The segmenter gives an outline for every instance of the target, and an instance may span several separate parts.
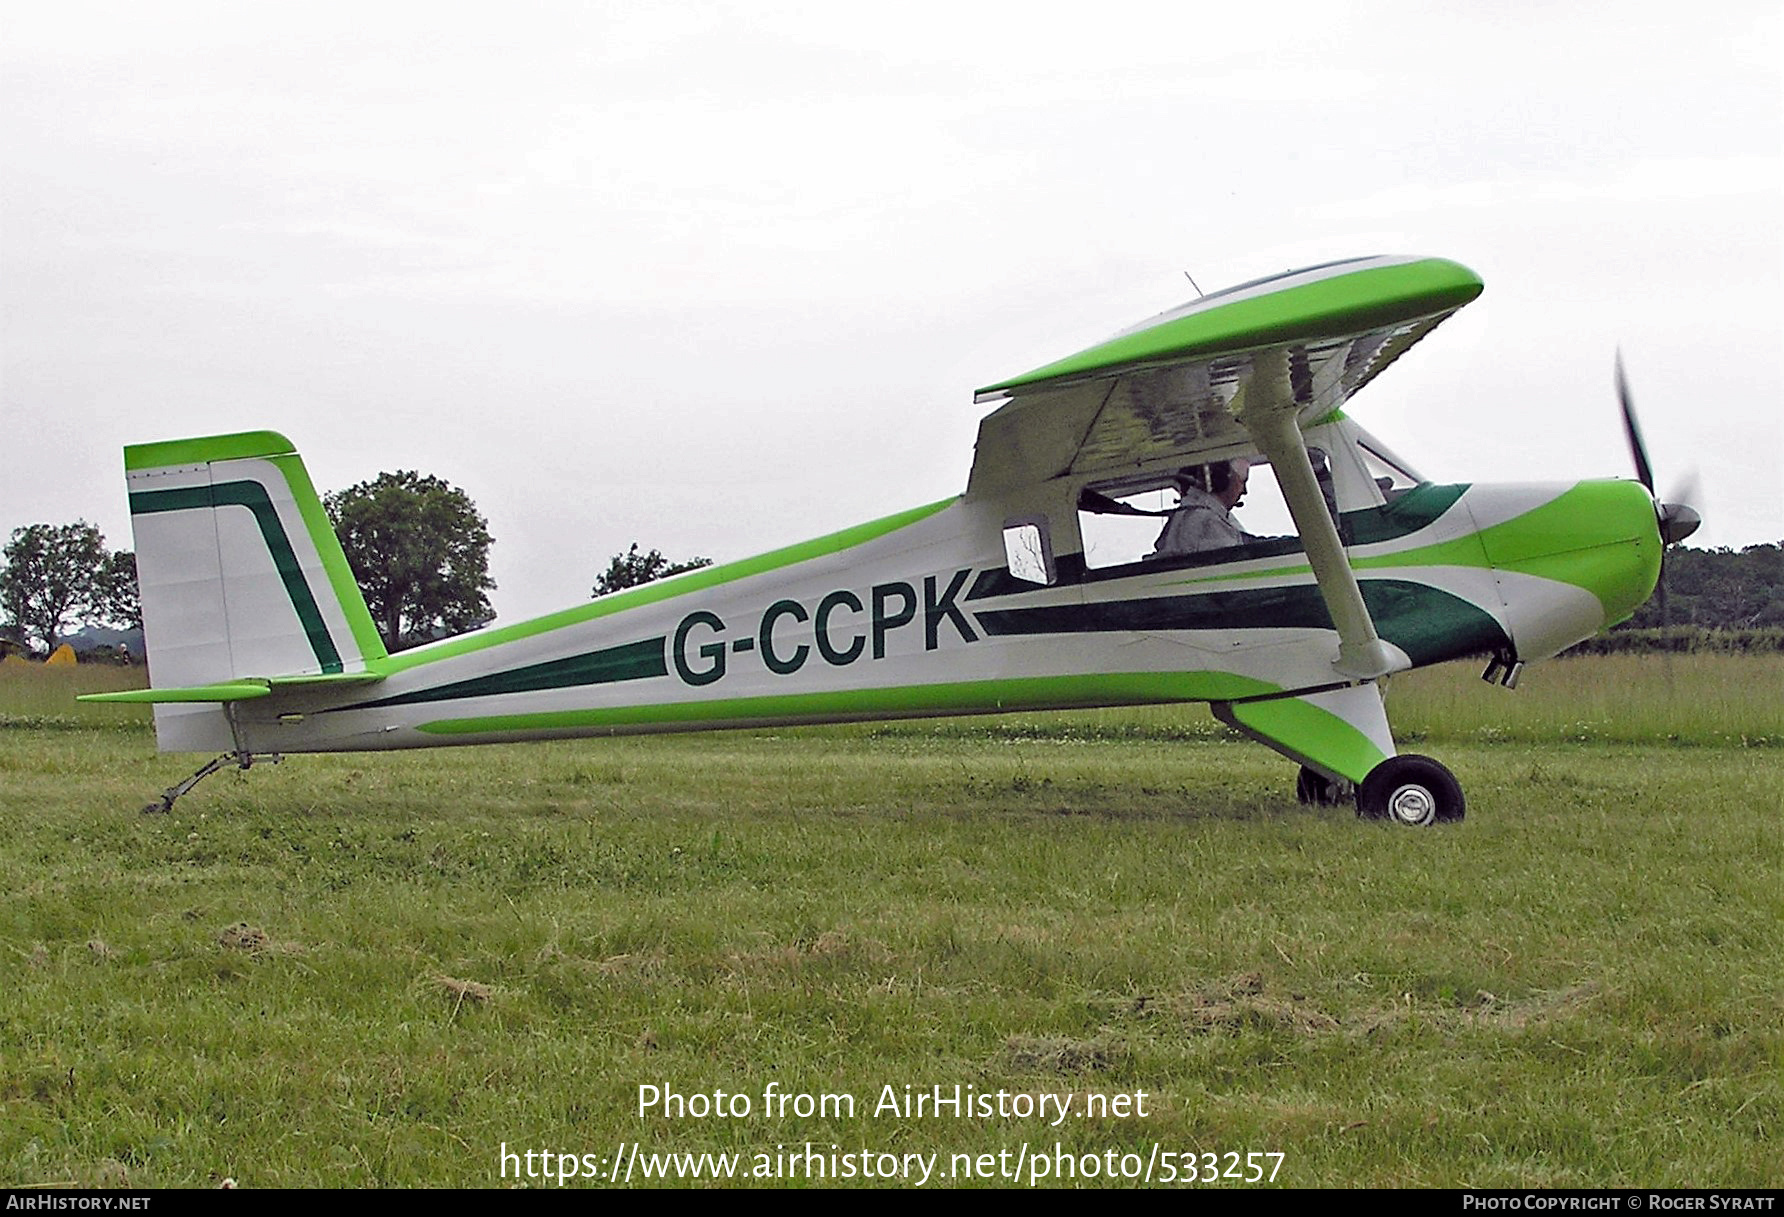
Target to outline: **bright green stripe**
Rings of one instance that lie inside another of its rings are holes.
[[[1305,762],[1312,760],[1354,782],[1360,782],[1387,755],[1363,732],[1339,716],[1319,706],[1295,697],[1232,704],[1227,711],[1241,728],[1254,733]]]
[[[266,697],[271,691],[266,683],[253,681],[220,683],[213,685],[140,690],[84,695],[77,697],[78,701],[119,703],[168,703],[223,702]]]
[[[230,505],[247,507],[252,514],[323,673],[340,673],[344,667],[274,506],[263,487],[257,482],[245,481],[205,486],[136,492],[128,496],[132,515],[211,508]]]
[[[528,621],[484,631],[400,653],[378,663],[377,671],[387,674],[547,633],[553,630],[730,583],[737,580],[850,549],[899,530],[935,514],[959,501],[949,498],[759,556],[678,576],[674,580],[649,584],[596,599],[589,603]]]
[[[284,455],[296,452],[294,446],[283,435],[269,431],[254,431],[226,435],[167,441],[128,446],[124,449],[126,470],[138,470],[207,463],[212,461]]]
[[[1353,562],[1356,570],[1401,566],[1483,566],[1524,573],[1576,586],[1598,596],[1610,621],[1645,601],[1657,578],[1660,549],[1652,502],[1639,483],[1597,479],[1579,483],[1551,501],[1514,518],[1451,541]],[[1631,542],[1649,542],[1642,564],[1631,563],[1622,547]]]
[[[1607,625],[1624,619],[1651,596],[1659,576],[1662,548],[1652,499],[1642,486],[1632,481],[1599,480],[1581,483],[1538,511],[1481,532],[1480,539],[1494,568],[1571,584],[1591,592],[1602,604]]]
[[[1310,566],[1304,563],[1300,565],[1245,572],[1234,572],[1182,581],[1180,585],[1189,586],[1200,584],[1235,582],[1245,580],[1273,579],[1299,575],[1307,575],[1312,573]]]
[[[1278,686],[1229,673],[1210,671],[1170,673],[1104,673],[1079,676],[1022,678],[860,690],[439,720],[418,727],[429,734],[451,735],[677,724],[719,726],[728,722],[760,720],[837,719],[1150,704],[1253,697],[1281,691]]]
[[[271,461],[285,476],[308,533],[322,563],[337,602],[343,613],[361,657],[369,663],[386,657],[386,648],[366,605],[364,597],[338,538],[300,457],[292,454],[275,458]]]
[[[1048,381],[1118,373],[1133,368],[1168,361],[1363,332],[1458,308],[1477,297],[1484,285],[1472,271],[1448,260],[1428,259],[1400,265],[1370,268],[1225,304],[1171,320],[1099,345],[1017,377],[980,389],[982,395]]]

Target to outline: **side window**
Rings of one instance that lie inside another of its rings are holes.
[[[1133,486],[1119,483],[1106,483],[1099,486],[1086,487],[1080,496],[1078,517],[1086,568],[1095,570],[1139,562],[1151,553],[1177,501],[1176,489],[1158,485],[1136,490]]]
[[[1234,510],[1234,518],[1249,532],[1258,537],[1293,537],[1298,534],[1291,513],[1278,485],[1274,472],[1261,458],[1255,458],[1251,467],[1248,491],[1240,506]],[[1336,500],[1330,460],[1324,449],[1309,446],[1308,451],[1309,460],[1321,489],[1329,513],[1337,520]]]
[[[1044,585],[1051,585],[1057,577],[1045,517],[1033,517],[1026,519],[1007,521],[1003,530],[1003,537],[1007,567],[1012,577],[1026,582]]]
[[[1218,477],[1205,466],[1190,466],[1182,470],[1129,476],[1088,485],[1079,493],[1079,522],[1086,568],[1094,570],[1151,560],[1197,564],[1299,551],[1299,535],[1272,470],[1260,456],[1249,457],[1248,482],[1238,484],[1238,501],[1227,506],[1231,523],[1252,539],[1185,544],[1182,534],[1166,539],[1166,553],[1155,556],[1155,550],[1179,503],[1178,482],[1205,487],[1211,482],[1219,494],[1225,495],[1225,462]],[[1312,446],[1307,453],[1329,513],[1337,518],[1331,463],[1325,450]],[[1204,532],[1196,541],[1203,541],[1210,535]],[[1216,529],[1214,536],[1231,536]]]

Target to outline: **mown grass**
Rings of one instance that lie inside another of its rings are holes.
[[[1735,747],[1784,746],[1784,654],[1725,655],[1624,654],[1565,658],[1530,667],[1516,690],[1508,691],[1473,678],[1465,664],[1426,669],[1395,678],[1388,701],[1397,736],[1412,739],[1480,739],[1485,741],[1672,743]]]
[[[1784,746],[1784,653],[1747,656],[1705,653],[1686,655],[1601,655],[1560,659],[1528,668],[1517,690],[1507,690],[1475,678],[1481,665],[1455,664],[1405,673],[1388,682],[1388,705],[1397,740],[1413,746],[1428,740],[1524,743],[1605,742],[1747,747]],[[1083,712],[1014,715],[828,729],[844,733],[1095,739],[1148,738],[1193,740],[1238,737],[1213,720],[1202,706],[1150,706]]]
[[[1778,812],[1784,753],[1738,742],[1775,737],[1781,684],[1718,678],[1757,721],[1733,729],[1714,706],[1692,720],[1670,699],[1655,742],[1616,742],[1630,714],[1583,741],[1565,731],[1564,698],[1520,721],[1468,715],[1523,703],[1564,669],[1578,722],[1604,687],[1610,712],[1657,695],[1655,672],[1610,657],[1539,669],[1515,695],[1445,671],[1466,695],[1399,681],[1394,714],[1463,778],[1471,814],[1454,830],[1402,831],[1292,804],[1292,767],[1257,746],[1228,740],[1199,710],[1171,710],[316,758],[216,777],[165,817],[134,810],[192,764],[154,755],[144,727],[41,725],[0,730],[9,822],[0,860],[0,1176],[6,1184],[498,1184],[498,1145],[610,1155],[622,1139],[661,1149],[772,1151],[779,1145],[978,1153],[1029,1144],[1091,1152],[1282,1150],[1281,1183],[1308,1186],[1777,1185],[1784,1156],[1784,891]],[[1150,1093],[1146,1119],[913,1121],[870,1114],[881,1086]],[[770,1080],[787,1090],[853,1093],[855,1118],[664,1119],[635,1113],[639,1084],[760,1093]]]
[[[111,665],[48,666],[15,658],[0,662],[0,729],[29,728],[48,730],[93,728],[131,730],[145,730],[150,722],[149,707],[77,702],[77,695],[147,687],[146,669]]]

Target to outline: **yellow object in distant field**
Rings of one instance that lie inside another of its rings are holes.
[[[70,645],[65,643],[55,649],[44,662],[46,666],[73,666],[77,665],[77,659]]]

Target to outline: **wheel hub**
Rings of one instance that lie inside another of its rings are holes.
[[[1427,824],[1434,820],[1437,808],[1436,798],[1428,788],[1414,783],[1398,787],[1389,798],[1388,809],[1390,816],[1399,822],[1415,826]]]

